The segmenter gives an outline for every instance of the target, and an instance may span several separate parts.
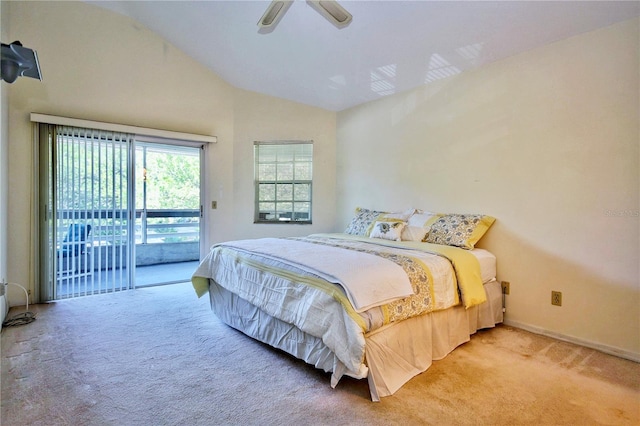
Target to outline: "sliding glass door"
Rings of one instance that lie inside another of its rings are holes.
[[[199,261],[202,211],[201,205],[203,145],[178,141],[147,139],[124,133],[39,124],[40,231],[40,300],[44,301],[126,290],[134,287],[188,281]]]
[[[188,281],[198,265],[200,252],[201,210],[201,157],[203,150],[199,147],[169,144],[156,142],[152,143],[136,139],[135,149],[136,177],[135,218],[136,255],[135,283],[136,287]]]

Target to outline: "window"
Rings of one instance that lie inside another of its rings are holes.
[[[254,142],[255,176],[255,212],[254,223],[300,223],[311,224],[313,143],[309,141],[278,141],[276,142]]]

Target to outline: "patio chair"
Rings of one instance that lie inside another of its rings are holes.
[[[88,257],[90,253],[87,250],[87,240],[91,230],[91,225],[85,224],[71,223],[67,232],[57,252],[58,264],[62,266],[59,272],[64,272],[68,273],[81,271],[85,273],[87,264],[90,264]]]

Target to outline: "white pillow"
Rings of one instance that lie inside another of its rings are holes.
[[[398,220],[406,222],[416,211],[413,207],[402,212],[395,212],[387,213],[383,214],[380,218],[382,220]]]
[[[406,225],[406,223],[402,221],[376,221],[372,229],[370,234],[370,238],[378,238],[388,240],[397,241],[401,241],[402,232]]]
[[[421,242],[425,241],[431,229],[431,225],[437,221],[442,216],[435,213],[418,210],[408,220],[404,231],[401,238],[406,241],[414,241]]]

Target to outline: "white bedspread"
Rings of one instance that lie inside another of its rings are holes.
[[[300,270],[294,272],[294,282],[285,273],[273,274],[264,271],[264,267],[271,270],[281,267],[279,261],[254,254],[248,254],[218,246],[201,263],[193,276],[211,278],[222,287],[255,306],[265,313],[286,323],[294,325],[305,333],[317,337],[334,352],[338,360],[351,372],[358,372],[363,361],[365,344],[364,333],[365,325],[364,320],[356,321],[330,292],[313,284],[315,280],[313,274]],[[312,285],[297,285],[296,281],[308,281]],[[338,285],[326,284],[340,292]]]
[[[396,333],[387,330],[403,329],[406,337],[417,331],[412,325],[432,315],[420,315],[408,321],[394,321],[390,314],[383,314],[390,305],[378,306],[357,314],[340,286],[326,281],[321,275],[366,275],[361,285],[370,291],[372,275],[370,270],[355,269],[361,260],[347,257],[352,254],[367,254],[380,263],[381,257],[362,252],[370,249],[371,244],[379,245],[380,241],[350,236],[342,236],[355,250],[339,249],[332,254],[324,248],[334,248],[315,243],[304,243],[295,239],[277,239],[249,240],[216,245],[201,263],[191,279],[199,296],[207,291],[210,279],[227,292],[232,305],[245,305],[246,313],[236,318],[238,306],[232,312],[223,311],[216,313],[227,323],[262,341],[291,353],[327,371],[332,371],[332,387],[345,374],[358,378],[366,377],[369,368],[373,366],[369,376],[373,399],[393,393],[402,383],[427,368],[431,361],[431,349],[427,350],[428,362],[421,358],[411,363],[411,368],[389,368],[400,359],[411,359],[414,347],[396,339]],[[428,267],[433,285],[430,294],[430,312],[436,317],[449,316],[447,308],[459,305],[458,288],[453,264],[443,256],[415,250],[420,244],[382,244],[378,250],[409,257]],[[460,318],[453,322],[463,324],[468,336],[469,324],[462,320],[477,311],[460,306],[455,311]],[[338,264],[343,271],[318,274],[317,270],[329,265],[333,268]],[[462,340],[445,337],[447,351],[460,344]],[[284,262],[282,254],[291,252],[294,261]],[[275,323],[284,333],[276,334],[272,328]],[[366,339],[373,340],[372,347],[367,349]],[[302,266],[309,260],[314,268]],[[326,346],[333,356],[327,354],[321,346]],[[415,335],[412,339],[421,341],[422,335]],[[365,362],[365,350],[370,351]],[[274,252],[265,256],[262,252]],[[210,291],[213,305],[214,294]],[[283,242],[290,248],[282,247]]]
[[[325,245],[316,244],[292,239],[270,238],[257,239],[227,242],[222,245],[249,252],[259,253],[270,258],[275,259],[319,276],[330,282],[341,285],[344,289],[349,300],[357,312],[361,313],[373,307],[380,306],[414,294],[409,278],[401,266],[391,261],[372,254]]]

